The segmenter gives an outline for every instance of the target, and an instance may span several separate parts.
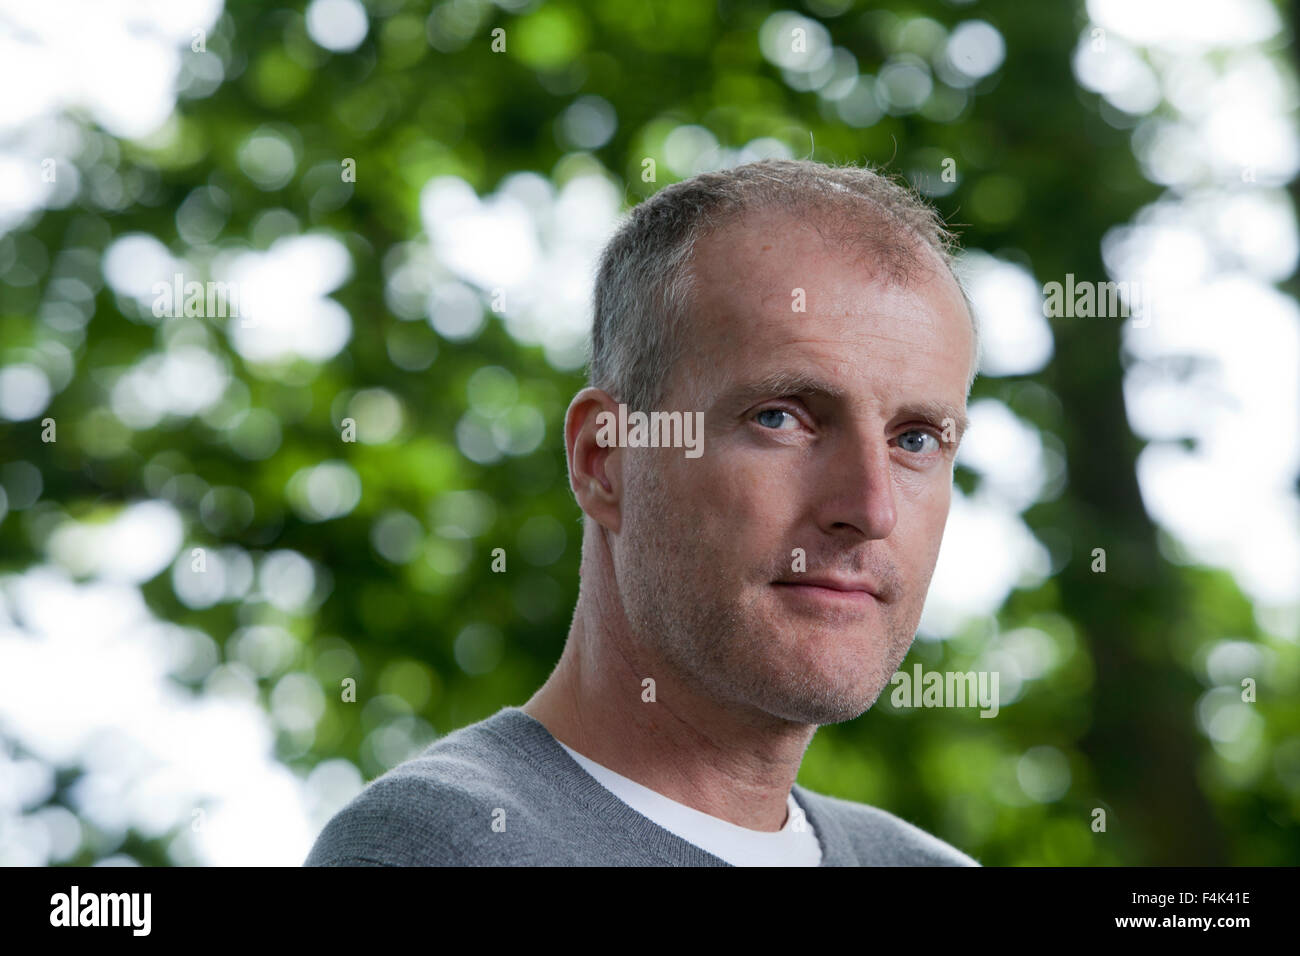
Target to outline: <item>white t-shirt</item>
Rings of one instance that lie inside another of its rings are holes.
[[[822,853],[820,844],[810,822],[791,794],[787,796],[789,812],[782,830],[774,832],[758,831],[736,825],[670,799],[585,757],[561,742],[570,756],[610,792],[637,812],[685,840],[736,866],[820,866]]]

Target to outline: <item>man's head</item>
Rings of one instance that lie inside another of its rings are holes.
[[[973,317],[950,268],[950,237],[935,214],[909,191],[868,170],[793,161],[766,161],[702,176],[668,187],[638,207],[604,252],[596,288],[591,387],[574,399],[566,425],[571,483],[587,517],[583,560],[607,563],[583,582],[604,592],[588,596],[610,629],[624,633],[640,665],[669,669],[677,685],[723,705],[799,723],[822,724],[852,719],[872,704],[910,647],[935,563],[950,503],[953,459],[979,350]],[[602,448],[595,440],[595,416],[622,403],[633,409],[704,413],[703,456],[691,459],[675,448]]]

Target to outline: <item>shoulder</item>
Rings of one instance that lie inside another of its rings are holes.
[[[800,787],[795,796],[809,804],[809,815],[815,826],[818,816],[831,828],[841,831],[860,865],[899,866],[981,866],[977,861],[962,851],[892,813],[876,807],[814,792]]]
[[[386,865],[390,866],[468,865],[483,862],[506,843],[493,839],[503,827],[494,827],[494,821],[510,817],[514,823],[527,809],[523,796],[527,763],[511,752],[507,743],[488,730],[480,723],[453,732],[374,780],[326,823],[303,865],[308,866]]]

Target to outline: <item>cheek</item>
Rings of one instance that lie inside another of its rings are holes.
[[[897,497],[898,519],[894,534],[903,536],[902,543],[914,565],[922,568],[936,560],[951,503],[951,480],[906,486]]]
[[[767,468],[754,467],[741,456],[724,457],[720,452],[711,459],[684,460],[673,463],[670,470],[672,484],[667,490],[667,506],[673,509],[672,523],[681,529],[684,536],[717,553],[720,560],[729,562],[753,551],[766,549],[769,545],[756,540],[780,533],[793,512],[797,491],[791,481]]]
[[[720,448],[710,456],[707,446],[705,454],[699,459],[678,458],[668,464],[667,471],[671,483],[670,496],[682,511],[689,514],[710,515],[724,513],[742,514],[758,506],[764,496],[769,477],[760,472],[744,467],[744,462],[725,456]]]

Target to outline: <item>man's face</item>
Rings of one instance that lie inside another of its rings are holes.
[[[955,440],[963,426],[973,335],[961,293],[938,259],[927,251],[905,287],[890,284],[789,216],[766,212],[733,224],[697,246],[695,298],[684,358],[672,372],[664,409],[705,413],[703,456],[688,459],[681,449],[625,449],[622,526],[613,546],[616,573],[633,633],[705,697],[800,723],[821,724],[853,719],[870,707],[900,664],[913,640],[949,511]]]

